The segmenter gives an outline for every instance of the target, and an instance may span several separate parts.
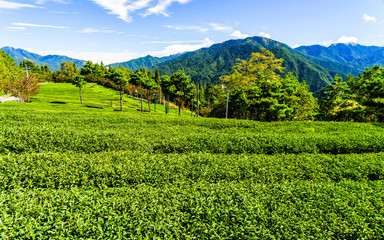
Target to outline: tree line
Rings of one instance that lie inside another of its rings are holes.
[[[51,72],[47,66],[38,66],[28,60],[22,61],[18,69],[19,74],[28,68],[33,79],[46,81],[71,83],[79,87],[80,99],[82,104],[82,89],[87,82],[94,83],[120,91],[120,109],[123,110],[123,98],[126,93],[141,100],[140,110],[144,111],[144,101],[148,104],[149,113],[151,110],[151,102],[156,101],[164,104],[166,113],[168,113],[171,101],[178,106],[180,116],[183,109],[188,109],[197,116],[214,117],[224,117],[227,111],[229,118],[245,119],[261,121],[323,120],[334,121],[357,121],[364,122],[373,121],[380,122],[384,121],[384,69],[379,66],[368,68],[362,73],[356,76],[349,75],[346,82],[337,75],[332,84],[326,87],[324,97],[317,99],[312,95],[305,81],[300,83],[292,72],[282,76],[283,69],[282,64],[284,59],[277,59],[272,52],[262,48],[261,52],[253,53],[249,60],[238,59],[230,74],[221,77],[222,85],[214,85],[204,86],[200,83],[193,83],[183,70],[179,70],[171,75],[161,75],[157,68],[155,73],[143,68],[133,71],[121,66],[117,68],[89,61],[79,70],[74,63],[64,62],[56,72]],[[5,83],[3,89],[10,89]]]

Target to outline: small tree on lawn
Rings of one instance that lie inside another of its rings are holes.
[[[82,105],[83,104],[82,93],[81,89],[85,86],[87,82],[85,81],[85,77],[82,75],[77,75],[74,79],[72,83],[74,85],[79,88],[80,97],[80,101]]]
[[[39,92],[40,88],[39,82],[38,78],[35,75],[31,74],[28,76],[24,76],[8,82],[4,84],[4,89],[5,87],[6,91],[19,98],[21,102],[29,102],[31,98]]]
[[[181,109],[185,99],[185,91],[188,86],[190,82],[190,80],[189,76],[186,75],[184,71],[180,70],[175,73],[171,75],[171,81],[175,86],[177,90],[176,96],[178,97],[179,107],[179,116],[181,116]]]
[[[110,76],[112,80],[116,85],[117,86],[119,91],[120,91],[120,109],[122,112],[123,108],[123,100],[124,88],[128,85],[129,81],[129,79],[127,75],[123,70],[124,69],[116,68],[118,69],[113,69],[113,70],[110,74]]]

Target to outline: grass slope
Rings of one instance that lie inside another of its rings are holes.
[[[103,108],[87,108],[78,104],[78,92],[74,86],[63,84],[47,84],[42,86],[42,91],[30,104],[0,103],[0,239],[238,239],[384,239],[384,146],[384,124],[305,122],[262,123],[252,121],[191,118],[187,112],[181,118],[175,114],[165,115],[161,110],[156,114],[140,113],[137,99],[126,98],[124,112],[116,111],[110,107],[110,98],[118,105],[116,92],[89,84],[84,94],[85,103]]]

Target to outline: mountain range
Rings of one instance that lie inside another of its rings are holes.
[[[178,57],[182,55],[183,54],[174,54],[174,55],[158,58],[160,57],[155,57],[148,55],[147,56],[125,62],[120,63],[116,63],[108,65],[113,67],[116,68],[120,66],[122,66],[126,68],[134,71],[141,68],[146,68],[159,65],[160,64],[167,61]]]
[[[249,37],[249,38],[238,40],[231,40],[194,51],[161,58],[150,56],[143,57],[126,62],[109,65],[115,67],[122,66],[134,70],[144,67],[154,72],[158,67],[162,75],[170,75],[180,69],[184,70],[191,78],[195,82],[199,82],[206,86],[212,83],[216,84],[220,82],[220,76],[226,75],[230,73],[233,65],[240,59],[248,60],[253,52],[258,52],[262,47],[274,53],[276,57],[284,59],[283,65],[286,69],[284,74],[288,72],[293,72],[300,81],[306,81],[311,91],[315,92],[330,84],[336,74],[344,78],[350,73],[356,75],[360,72],[364,71],[365,68],[374,66],[375,64],[384,65],[384,47],[373,46],[369,47],[356,44],[334,44],[327,47],[318,45],[308,46],[302,46],[294,49],[283,43],[271,39],[260,37]],[[85,64],[85,61],[69,58],[64,56],[50,55],[45,57],[20,49],[15,49],[10,47],[6,47],[1,49],[14,58],[17,63],[26,58],[40,65],[48,65],[52,71],[57,70],[62,62],[68,61],[73,62],[80,68]]]
[[[57,71],[60,67],[62,62],[74,62],[79,69],[83,67],[85,65],[86,61],[76,59],[65,56],[57,55],[50,55],[44,56],[37,54],[29,52],[23,49],[18,49],[11,47],[5,47],[1,48],[1,50],[10,55],[15,61],[18,66],[22,60],[27,59],[35,63],[36,64],[43,66],[47,65],[50,69],[52,71]]]
[[[352,43],[343,44],[339,43],[337,44],[333,44],[328,47],[323,46],[319,45],[307,46],[302,46],[294,49],[305,54],[331,62],[335,62],[350,66],[362,71],[367,67],[371,67],[375,65],[384,65],[384,47],[372,46],[363,46],[358,44]]]

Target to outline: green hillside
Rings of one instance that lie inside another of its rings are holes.
[[[316,91],[332,82],[334,73],[317,64],[306,59],[288,46],[282,43],[270,39],[259,37],[254,37],[241,40],[232,40],[220,44],[216,44],[209,48],[201,49],[194,52],[187,53],[177,58],[172,59],[157,66],[162,74],[170,74],[182,68],[191,77],[193,82],[201,82],[206,85],[220,82],[219,78],[230,73],[233,65],[236,63],[236,59],[241,59],[248,60],[253,52],[258,52],[263,48],[270,50],[275,54],[277,58],[286,58],[283,66],[287,67],[286,72],[292,71],[295,75],[299,77],[299,81],[305,81],[309,84],[311,91]]]
[[[116,92],[89,83],[84,92],[84,105],[79,104],[78,89],[70,84],[43,84],[40,94],[26,104],[6,102],[0,105],[0,192],[0,239],[254,239],[384,239],[384,145],[384,124],[317,122],[262,122],[227,119],[191,118],[186,114],[179,118],[176,114],[166,115],[160,111],[156,114],[140,113],[136,98],[125,97],[124,111],[114,111],[117,107],[110,107],[111,98],[114,106],[119,104]]]

